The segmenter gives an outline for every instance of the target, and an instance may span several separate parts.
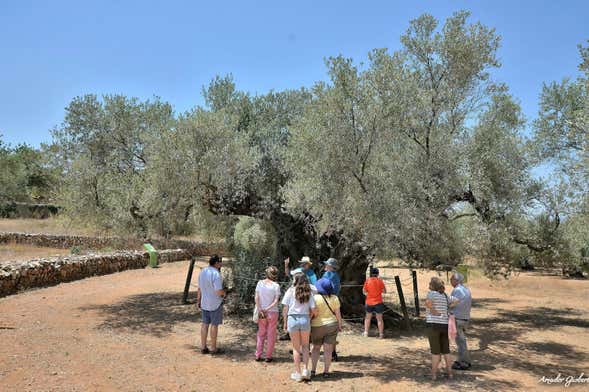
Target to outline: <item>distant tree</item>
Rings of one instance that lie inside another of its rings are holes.
[[[563,229],[557,236],[558,241],[553,246],[556,251],[546,255],[551,258],[579,263],[583,257],[583,251],[589,245],[589,234],[582,228],[589,218],[589,67],[589,47],[579,46],[581,61],[579,68],[581,75],[574,80],[566,78],[559,82],[552,82],[544,85],[540,97],[540,110],[538,119],[534,123],[534,135],[531,145],[537,156],[539,163],[552,165],[556,170],[551,182],[553,202],[549,204],[550,210],[558,212],[564,218]]]
[[[20,144],[13,148],[2,141],[0,134],[0,202],[17,202],[40,203],[52,201],[57,183],[58,173],[55,168],[48,164],[44,151],[37,149],[25,144]]]
[[[145,236],[151,227],[158,227],[155,223],[162,215],[165,208],[165,195],[159,194],[163,203],[151,205],[154,189],[145,186],[152,173],[150,164],[156,154],[155,145],[161,134],[173,126],[174,118],[171,106],[158,100],[141,102],[137,99],[116,95],[103,97],[101,101],[93,94],[74,99],[66,109],[65,120],[61,126],[53,130],[54,143],[59,149],[65,175],[61,190],[61,199],[68,214],[78,220],[94,222],[104,227],[135,232]],[[166,234],[168,227],[160,227],[160,234]]]

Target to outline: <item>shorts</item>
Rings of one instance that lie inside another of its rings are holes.
[[[372,313],[379,314],[383,314],[385,309],[383,303],[378,303],[380,304],[370,305],[365,305],[366,314],[367,313]]]
[[[336,342],[338,331],[338,322],[334,323],[316,327],[311,327],[311,341],[314,345],[318,345],[327,344],[334,345]]]
[[[202,309],[202,323],[208,325],[212,325],[216,326],[222,324],[223,318],[223,307],[219,305],[219,308],[213,311],[209,311]]]
[[[293,314],[289,314],[287,318],[287,328],[288,332],[307,332],[311,330],[310,321],[310,316],[308,315]]]
[[[448,324],[428,323],[427,326],[427,331],[431,354],[436,355],[445,354],[449,354],[450,350],[449,349]]]

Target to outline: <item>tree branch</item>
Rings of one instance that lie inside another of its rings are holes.
[[[351,170],[351,172],[354,177],[358,182],[363,192],[363,193],[367,193],[367,189],[364,184],[362,178],[357,175],[354,170]]]
[[[447,219],[450,221],[454,221],[462,218],[469,217],[478,216],[478,213],[474,212],[470,213],[466,213],[458,214]]]

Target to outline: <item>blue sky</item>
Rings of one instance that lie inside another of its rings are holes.
[[[62,121],[65,107],[73,97],[88,93],[117,93],[145,98],[156,95],[173,104],[178,112],[202,103],[201,87],[217,74],[233,73],[238,87],[253,93],[312,85],[315,81],[326,79],[323,57],[340,54],[362,61],[370,49],[382,47],[398,49],[400,35],[407,29],[409,20],[427,11],[442,20],[461,8],[472,11],[471,21],[477,20],[496,29],[503,38],[499,54],[503,67],[493,73],[494,79],[506,82],[521,103],[527,118],[536,117],[538,97],[543,82],[576,75],[579,59],[576,45],[589,40],[589,1],[374,1],[370,2],[328,1],[199,2],[195,1],[50,1],[0,0],[0,132],[8,143],[25,142],[34,145],[50,141],[50,129]]]

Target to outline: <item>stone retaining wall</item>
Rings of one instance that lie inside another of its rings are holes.
[[[116,249],[140,249],[145,241],[133,238],[111,237],[97,237],[70,235],[33,234],[17,232],[4,232],[0,234],[0,243],[12,243],[27,244],[42,247],[69,249],[75,246],[82,247],[88,249],[98,249],[109,247]],[[157,249],[185,249],[196,255],[209,255],[216,254],[225,255],[224,243],[213,243],[176,240],[154,239],[149,242]]]
[[[103,275],[130,269],[144,268],[148,265],[149,256],[147,252],[133,251],[126,251],[106,254],[92,254],[81,256],[72,256],[38,259],[22,262],[6,262],[0,263],[0,298],[27,289],[38,287],[48,286],[80,279],[96,275]],[[158,263],[164,263],[189,259],[193,253],[184,249],[171,249],[158,251]]]

